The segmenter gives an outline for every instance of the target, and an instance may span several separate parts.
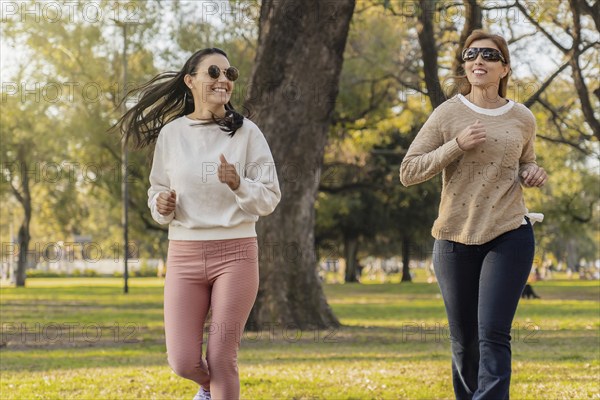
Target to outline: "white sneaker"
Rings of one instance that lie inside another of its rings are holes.
[[[210,391],[207,391],[202,387],[201,386],[199,390],[193,399],[194,400],[211,400],[211,398]]]

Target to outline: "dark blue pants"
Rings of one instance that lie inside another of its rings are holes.
[[[501,400],[508,399],[511,373],[511,359],[510,332],[517,305],[531,269],[534,253],[534,239],[532,227],[529,222],[516,229],[506,233],[482,245],[467,245],[445,240],[436,240],[434,247],[434,268],[444,301],[449,323],[452,354],[452,369],[453,383],[456,399],[488,399]]]

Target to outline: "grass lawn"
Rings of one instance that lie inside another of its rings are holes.
[[[122,280],[115,278],[36,278],[27,280],[27,288],[0,288],[2,337],[0,343],[0,399],[191,399],[197,390],[196,385],[175,375],[166,363],[162,317],[162,280],[157,278],[131,278],[129,295],[122,294]],[[291,327],[274,327],[269,331],[245,334],[239,358],[243,399],[452,399],[449,341],[443,304],[436,284],[407,283],[366,284],[326,285],[325,289],[330,304],[344,326],[334,331],[299,331]],[[600,287],[598,282],[557,280],[535,283],[535,290],[543,299],[521,301],[513,327],[513,371],[511,399],[600,399]]]

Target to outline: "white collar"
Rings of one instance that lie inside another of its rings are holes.
[[[515,102],[511,100],[508,100],[508,103],[498,108],[490,109],[483,108],[476,105],[470,102],[466,97],[461,94],[456,95],[462,102],[464,104],[475,112],[478,113],[490,116],[498,116],[502,115],[506,113],[514,106]]]

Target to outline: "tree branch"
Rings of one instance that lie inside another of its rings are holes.
[[[370,83],[371,87],[370,89],[371,93],[369,97],[369,105],[364,109],[356,113],[352,113],[351,117],[342,118],[334,115],[332,119],[332,123],[333,125],[341,123],[343,124],[352,123],[359,119],[363,118],[376,109],[385,100],[387,93],[386,89],[380,92],[381,93],[376,93],[375,85],[379,82],[381,82],[381,79],[372,79],[359,82],[362,83]]]
[[[540,98],[537,102],[550,112],[552,119],[553,123],[557,129],[560,139],[556,138],[552,138],[547,136],[542,135],[538,133],[536,135],[541,138],[548,141],[555,143],[566,144],[584,154],[587,156],[591,155],[593,153],[591,151],[581,146],[581,141],[576,142],[566,139],[562,132],[561,124],[568,128],[578,132],[580,136],[587,140],[591,139],[591,137],[580,130],[571,126],[559,115],[557,111],[552,108],[551,105],[546,102]]]
[[[560,138],[554,138],[537,133],[536,136],[537,137],[552,143],[562,144],[567,145],[582,153],[587,156],[591,153],[579,147],[576,143],[568,141],[568,140]]]
[[[568,53],[568,49],[567,49],[555,40],[553,36],[546,31],[538,22],[538,21],[530,16],[527,9],[517,0],[516,0],[515,4],[519,9],[525,16],[537,29],[539,31],[549,40],[560,50],[564,53]]]
[[[525,38],[535,36],[535,34],[538,32],[533,31],[535,32],[528,33],[515,37],[514,36],[509,40],[507,42],[509,45],[517,42]]]
[[[505,4],[507,5],[503,5],[487,6],[485,5],[481,6],[481,9],[485,11],[494,10],[512,9],[515,5],[516,4]],[[498,4],[496,3],[490,3],[493,4]]]
[[[398,82],[401,85],[406,88],[408,88],[422,94],[427,94],[427,92],[421,88],[412,84],[410,84],[403,80],[402,79],[399,75],[394,74],[390,74],[385,76],[387,78],[391,78]]]
[[[102,142],[101,147],[107,149],[110,154],[112,155],[115,160],[121,161],[121,155],[116,152],[113,149],[107,142]]]
[[[590,126],[597,139],[600,140],[600,121],[595,117],[593,107],[590,101],[589,94],[579,63],[579,58],[581,51],[579,47],[581,43],[581,24],[578,6],[578,0],[570,0],[569,2],[571,11],[573,16],[573,39],[572,54],[570,60],[575,87],[579,97],[582,111],[586,121]]]
[[[10,180],[8,182],[13,193],[19,202],[20,203],[23,205],[25,204],[25,200],[24,198],[16,187],[13,185],[12,180],[12,176],[9,176]]]
[[[537,91],[526,100],[523,104],[528,108],[529,108],[538,100],[540,96],[558,75],[569,65],[569,60],[562,65],[551,75],[547,78]]]
[[[591,16],[597,29],[600,33],[600,1],[596,0],[596,2],[592,5],[588,4],[586,0],[579,0],[579,3],[581,11],[584,14]]]

